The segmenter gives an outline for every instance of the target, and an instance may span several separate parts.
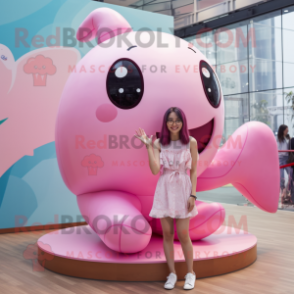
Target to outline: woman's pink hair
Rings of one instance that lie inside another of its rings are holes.
[[[180,131],[180,139],[183,144],[188,144],[189,140],[189,135],[186,117],[184,113],[180,108],[176,107],[170,107],[165,113],[163,118],[163,122],[160,136],[160,140],[159,140],[162,145],[166,145],[170,144],[170,132],[167,127],[167,122],[169,115],[171,112],[175,112],[177,116],[182,122],[182,127]]]

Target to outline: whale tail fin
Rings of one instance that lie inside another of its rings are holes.
[[[230,183],[252,203],[263,210],[272,213],[277,211],[279,199],[279,176],[279,167],[278,152],[276,140],[272,131],[266,124],[256,121],[246,123],[236,130],[223,147],[217,153],[212,163],[201,175],[197,180],[197,191],[201,191],[210,190]]]

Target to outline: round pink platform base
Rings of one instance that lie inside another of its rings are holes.
[[[88,225],[85,225],[57,230],[44,235],[38,239],[39,261],[44,267],[58,273],[77,277],[104,280],[129,281],[165,281],[169,272],[163,249],[163,241],[162,236],[153,234],[149,244],[145,249],[138,253],[128,254],[119,253],[110,249],[104,244],[100,238]],[[197,241],[192,241],[194,251],[193,256],[194,264],[193,268],[198,278],[212,276],[227,273],[241,269],[253,263],[257,257],[257,240],[255,236],[242,230],[237,231],[232,227],[222,226],[213,234],[207,237]],[[183,279],[187,272],[187,268],[181,245],[179,241],[174,241],[174,257],[177,275],[179,280]]]

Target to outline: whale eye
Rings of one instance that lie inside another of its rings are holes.
[[[107,77],[106,84],[108,96],[112,103],[116,106],[122,109],[129,109],[133,108],[139,104],[142,98],[144,90],[144,85],[143,76],[139,67],[132,61],[128,59],[120,59],[113,63],[109,70]]]
[[[200,60],[200,73],[205,93],[208,100],[213,107],[216,108],[219,106],[221,99],[221,90],[219,82],[217,77],[215,73],[211,67],[208,63],[202,60],[201,62]]]

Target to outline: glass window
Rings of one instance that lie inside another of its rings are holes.
[[[215,65],[216,63],[216,46],[214,40],[214,36],[213,31],[208,31],[206,34],[206,42],[208,45],[206,47],[206,56],[208,60],[209,60],[212,65]]]
[[[221,83],[222,88],[223,92],[224,95],[241,93],[248,92],[248,61],[246,58],[245,60],[222,64],[216,66],[217,74]]]
[[[264,25],[266,26],[281,27],[281,12],[282,11],[279,10],[269,13],[256,17],[252,18],[252,21],[256,24]]]
[[[294,6],[292,6],[282,10],[283,37],[283,75],[284,87],[293,87],[294,85],[294,80],[293,76],[294,68],[294,56],[293,52],[294,44]]]
[[[294,6],[290,6],[292,7],[288,7],[282,10],[282,21],[283,29],[287,29],[294,30],[294,23],[293,19],[294,15]]]
[[[283,122],[283,107],[284,103],[283,99],[284,99],[283,91],[281,89],[279,90],[250,93],[250,120],[263,122],[269,126],[273,131],[273,132],[277,132],[279,127]]]
[[[236,130],[243,124],[248,121],[248,95],[247,93],[245,94],[240,94],[234,95],[224,96],[225,110],[225,115],[224,136],[226,140],[227,140],[229,136],[233,134],[235,130]]]
[[[293,110],[291,106],[285,99],[285,92],[294,91],[294,6],[292,6],[225,27],[206,32],[194,38],[195,45],[208,59],[215,68],[221,84],[225,103],[225,118],[224,133],[225,139],[245,122],[258,120],[266,124],[276,133],[281,124],[288,124],[290,136],[294,136],[294,118],[292,119]]]
[[[248,44],[247,39],[247,25],[243,22],[234,25],[217,29],[213,31],[214,35],[214,40],[216,47],[216,56],[217,64],[221,64],[225,63],[249,58],[248,57],[248,52],[247,48]]]
[[[271,89],[282,88],[282,62],[276,62],[268,60],[260,59],[249,59],[249,85],[250,91],[255,91],[266,90]]]
[[[268,26],[256,24],[252,23],[249,27],[249,31],[248,35],[249,41],[249,58],[260,58],[264,59],[282,61],[282,43],[281,28],[276,28]]]
[[[293,112],[292,103],[287,101],[289,100],[287,99],[286,98],[286,93],[288,93],[292,91],[293,94],[294,92],[294,88],[288,88],[284,90],[284,94],[283,96],[285,100],[284,101],[284,125],[285,123],[288,127],[289,131],[289,135],[292,137],[294,137],[294,116],[292,119]],[[292,145],[291,147],[293,147]]]
[[[283,66],[283,73],[284,87],[293,87],[294,85],[294,75],[293,77],[294,69],[294,63],[284,63]]]
[[[290,62],[294,63],[294,53],[293,55],[294,47],[294,28],[293,30],[283,29],[283,58],[284,62]],[[294,19],[293,22],[294,24]]]

